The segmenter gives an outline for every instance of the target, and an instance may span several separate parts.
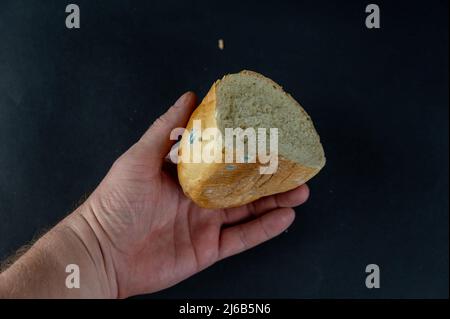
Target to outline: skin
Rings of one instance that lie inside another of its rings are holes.
[[[184,195],[177,181],[165,167],[165,158],[174,143],[169,138],[172,129],[185,126],[196,104],[194,94],[188,91],[175,104],[151,126],[141,139],[117,160],[99,186],[83,204],[41,238],[20,258],[0,275],[0,298],[123,298],[139,294],[156,292],[171,286],[214,264],[215,262],[246,250],[280,234],[288,228],[294,220],[295,214],[292,208],[305,202],[310,194],[306,184],[288,192],[260,199],[250,204],[236,208],[215,210],[200,208]],[[80,269],[80,289],[68,289],[64,283],[68,274],[65,270],[68,264],[78,264]]]

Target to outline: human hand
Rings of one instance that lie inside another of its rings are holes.
[[[83,243],[79,246],[91,260],[80,272],[91,279],[84,284],[97,286],[90,289],[96,297],[124,297],[157,291],[171,286],[202,270],[220,260],[248,249],[280,234],[294,221],[295,214],[292,208],[305,202],[310,194],[305,184],[288,192],[263,198],[242,207],[216,210],[200,208],[185,196],[177,181],[164,168],[164,161],[173,144],[169,137],[173,128],[185,126],[195,106],[195,94],[186,93],[163,115],[152,125],[142,138],[117,160],[99,186],[81,206],[61,223]],[[65,260],[71,259],[58,257]]]
[[[163,167],[164,159],[169,152],[173,143],[168,137],[173,128],[185,126],[195,106],[195,97],[193,93],[186,93],[161,117],[156,121],[139,141],[117,160],[106,177],[85,204],[92,217],[86,217],[97,224],[101,245],[105,247],[116,275],[117,296],[121,297],[157,291],[171,286],[213,264],[219,260],[243,251],[261,243],[281,233],[293,222],[295,215],[291,207],[299,205],[306,201],[309,193],[306,184],[290,192],[264,198],[250,204],[236,208],[215,210],[200,208],[184,195],[179,185]]]

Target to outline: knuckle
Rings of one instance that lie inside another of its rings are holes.
[[[158,128],[166,126],[168,124],[168,120],[166,114],[163,114],[155,120],[152,126],[156,128]]]
[[[122,155],[114,161],[111,168],[113,171],[120,170],[124,167],[125,158],[125,154]]]
[[[249,249],[251,246],[248,240],[247,235],[245,229],[241,226],[243,225],[239,225],[239,238],[242,245],[243,249]]]
[[[273,237],[271,232],[267,227],[267,226],[261,218],[259,220],[258,218],[261,228],[266,240],[267,240]]]

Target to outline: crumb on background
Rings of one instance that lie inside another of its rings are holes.
[[[218,46],[220,50],[223,50],[224,48],[224,43],[223,39],[219,39],[218,42]]]

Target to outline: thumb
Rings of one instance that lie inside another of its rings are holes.
[[[175,141],[170,140],[170,134],[173,129],[179,127],[185,127],[196,104],[196,95],[192,92],[186,92],[181,96],[169,110],[157,119],[141,138],[136,145],[139,149],[140,155],[145,156],[147,160],[153,161],[160,169],[165,157],[169,152]]]

